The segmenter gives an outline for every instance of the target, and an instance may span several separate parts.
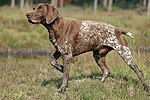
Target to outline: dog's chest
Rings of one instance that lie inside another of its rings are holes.
[[[54,31],[53,30],[49,30],[49,39],[54,46],[57,46],[57,43],[54,35]]]

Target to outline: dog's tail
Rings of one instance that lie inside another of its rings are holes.
[[[127,32],[122,30],[121,33],[130,37],[133,38],[133,34],[131,32]]]

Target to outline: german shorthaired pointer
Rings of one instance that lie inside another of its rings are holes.
[[[51,42],[54,46],[56,50],[52,57],[51,58],[51,65],[55,67],[58,70],[63,73],[63,81],[61,86],[58,90],[58,92],[64,92],[68,84],[69,73],[70,67],[69,69],[69,64],[72,57],[89,51],[93,51],[93,56],[98,65],[101,69],[103,73],[102,79],[100,80],[104,82],[108,76],[109,72],[108,68],[106,64],[105,59],[106,55],[112,50],[115,50],[123,59],[126,63],[137,75],[141,81],[143,85],[145,90],[148,90],[148,86],[149,87],[144,78],[143,73],[142,73],[134,62],[133,59],[130,49],[127,47],[127,43],[125,39],[121,37],[122,34],[126,35],[132,38],[132,34],[129,32],[124,31],[114,26],[102,22],[88,21],[82,21],[75,19],[66,18],[61,16],[59,12],[55,7],[50,4],[41,3],[36,6],[31,13],[27,13],[26,15],[28,19],[29,22],[33,24],[41,24],[46,27],[49,33],[49,38]],[[63,66],[58,64],[57,59],[61,56],[62,56],[63,62]]]

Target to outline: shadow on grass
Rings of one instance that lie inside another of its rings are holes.
[[[133,78],[128,76],[124,76],[120,74],[110,74],[108,78],[110,78],[114,80],[115,82],[115,83],[120,81],[121,80],[122,80],[129,83],[130,82],[135,86],[138,84],[140,84],[140,81],[137,79],[133,79]],[[90,75],[84,74],[79,75],[81,76],[75,77],[70,77],[69,79],[70,81],[75,80],[81,80],[86,78],[95,79],[99,79],[100,81],[100,76],[102,76],[102,74],[100,73],[95,73],[91,74],[88,74]],[[43,81],[41,85],[41,86],[45,86],[49,84],[56,84],[57,87],[60,87],[62,83],[62,78],[56,78],[58,79],[44,80]],[[107,79],[106,80],[107,82]]]

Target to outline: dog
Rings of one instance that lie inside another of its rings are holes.
[[[145,90],[148,90],[149,87],[147,83],[144,78],[143,74],[135,63],[133,59],[133,57],[125,39],[120,36],[123,34],[132,38],[133,38],[132,34],[129,32],[127,32],[118,28],[114,26],[103,22],[89,21],[83,21],[75,19],[67,18],[61,16],[59,12],[53,5],[45,3],[40,3],[42,4],[38,4],[35,8],[34,7],[32,12],[26,14],[27,20],[28,18],[29,23],[36,24],[41,24],[48,30],[49,34],[49,38],[56,50],[52,57],[51,58],[51,65],[55,67],[58,70],[63,73],[63,79],[62,84],[58,90],[58,92],[62,92],[61,93],[65,91],[68,84],[69,74],[70,67],[69,69],[69,67],[70,61],[73,57],[81,54],[87,52],[91,51],[93,52],[93,56],[96,62],[101,69],[103,74],[101,80],[103,82],[105,81],[109,74],[109,70],[106,64],[105,59],[106,55],[112,50],[115,50],[123,59],[130,68],[136,73],[138,77],[141,81],[143,85]],[[62,56],[63,66],[58,64],[57,59]]]

